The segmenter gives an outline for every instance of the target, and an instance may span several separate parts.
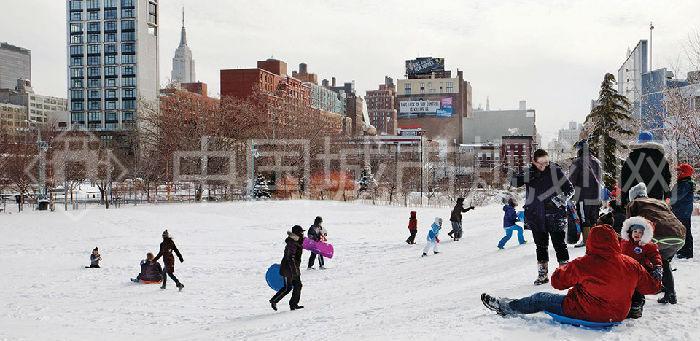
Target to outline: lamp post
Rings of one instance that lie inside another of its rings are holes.
[[[42,139],[41,134],[41,129],[37,126],[36,122],[30,120],[26,120],[29,127],[33,127],[37,132],[37,138],[36,143],[38,154],[38,184],[39,188],[38,203],[38,210],[46,210],[48,207],[46,198],[47,194],[46,185],[46,153],[48,150],[48,143]]]

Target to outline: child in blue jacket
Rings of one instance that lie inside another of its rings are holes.
[[[504,214],[503,223],[503,227],[505,231],[505,235],[499,242],[497,247],[503,250],[505,245],[511,237],[513,233],[513,231],[517,231],[518,235],[518,240],[521,245],[526,243],[523,233],[523,228],[515,223],[519,221],[519,219],[515,209],[516,204],[513,198],[509,198],[507,204],[503,208]]]
[[[431,227],[428,233],[427,239],[427,243],[423,251],[422,257],[425,257],[432,247],[434,254],[439,254],[437,245],[439,242],[438,236],[441,229],[442,223],[442,218],[436,217],[434,222]]]

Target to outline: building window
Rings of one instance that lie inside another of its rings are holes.
[[[132,55],[122,55],[122,60],[121,58],[122,64],[135,64],[135,55],[131,54]]]
[[[88,34],[88,43],[100,43],[100,34]]]
[[[72,57],[70,58],[71,62],[70,61],[70,66],[83,66],[83,58],[82,56],[80,57]]]
[[[84,83],[82,79],[72,79],[71,82],[71,88],[83,88]]]
[[[88,97],[90,100],[94,100],[97,99],[97,100],[101,99],[100,95],[100,91],[98,90],[91,90],[89,91],[88,92]]]
[[[117,87],[117,79],[115,78],[107,78],[109,79],[105,79],[105,87],[111,88],[112,87]]]
[[[131,31],[135,30],[135,21],[133,20],[123,20],[121,23],[121,30],[124,31]]]
[[[81,11],[83,8],[83,1],[81,0],[71,0],[69,6],[70,10],[73,11]]]
[[[73,21],[82,21],[83,19],[83,13],[81,12],[71,12],[70,15],[70,20]]]
[[[71,23],[70,26],[70,30],[71,34],[82,33],[83,31],[83,27],[82,23]]]
[[[90,11],[89,13],[88,11],[87,19],[90,20],[100,20],[100,12],[98,11]]]
[[[109,33],[105,34],[105,42],[108,43],[113,43],[117,41],[117,34],[115,33]]]
[[[122,32],[121,35],[121,40],[125,42],[131,42],[135,41],[135,32]]]
[[[83,78],[84,76],[83,68],[71,68],[71,78]]]
[[[134,7],[134,1],[132,0],[121,0],[121,7]]]
[[[104,44],[105,54],[116,54],[117,52],[117,45],[115,44]]]
[[[71,101],[71,110],[74,111],[80,111],[84,110],[84,102],[80,101]]]
[[[112,66],[108,67],[105,67],[105,77],[116,77],[117,75],[116,67]]]
[[[123,91],[122,98],[127,99],[135,99],[135,89],[131,88],[124,88]]]
[[[100,22],[89,22],[87,28],[88,26],[88,32],[94,32],[99,33],[100,31]]]
[[[106,102],[105,103],[105,110],[116,110],[117,108],[117,102],[115,101],[108,101]]]
[[[92,122],[99,121],[101,122],[102,118],[101,117],[101,113],[99,112],[90,112],[88,115],[89,121],[94,121]]]
[[[134,113],[132,112],[124,112],[123,115],[123,121],[133,121],[134,117]]]
[[[122,109],[127,110],[135,110],[136,106],[136,101],[134,100],[123,100],[122,103]]]
[[[96,45],[88,45],[87,47],[87,51],[88,55],[92,54],[96,54],[99,55],[100,53],[100,45],[94,44]]]
[[[98,0],[87,0],[87,10],[99,10],[100,8],[100,1]]]
[[[71,45],[69,49],[70,49],[70,52],[71,56],[82,56],[83,54],[83,46],[81,45]]]
[[[96,77],[100,77],[101,75],[101,69],[97,67],[90,67],[92,68],[88,68],[88,76],[89,78]]]
[[[131,54],[135,53],[135,44],[131,43],[123,43],[122,46],[122,54]]]
[[[411,86],[411,84],[409,83],[405,83],[405,87],[404,90],[406,95],[410,95],[412,91]]]
[[[116,56],[114,55],[107,55],[103,58],[105,58],[105,65],[116,65]]]
[[[448,93],[452,93],[454,89],[453,84],[453,82],[447,82],[447,86],[446,90]]]
[[[135,67],[131,65],[127,66],[123,66],[122,69],[122,76],[134,76],[135,74]]]
[[[135,18],[134,11],[134,9],[127,9],[123,8],[121,13],[121,17],[124,18]]]
[[[104,8],[116,8],[117,6],[118,0],[104,0]]]
[[[104,31],[106,32],[110,32],[114,33],[117,32],[117,22],[115,21],[106,21],[104,24]]]
[[[77,35],[71,35],[70,38],[70,43],[73,44],[83,44],[83,35],[81,34]]]
[[[115,9],[111,9],[107,10],[107,8],[104,12],[104,19],[107,20],[112,20],[117,19],[117,10]]]
[[[72,101],[83,101],[84,99],[84,92],[81,90],[71,90],[70,92]]]
[[[88,66],[96,66],[100,65],[100,56],[88,56],[87,60]]]
[[[116,99],[117,97],[117,91],[113,89],[107,89],[109,90],[105,90],[105,99]]]
[[[136,79],[133,77],[123,77],[122,80],[122,86],[127,87],[135,87],[136,85]]]
[[[149,3],[149,24],[157,25],[157,4],[153,3]]]
[[[88,79],[88,88],[101,88],[101,79],[97,78],[98,79]]]
[[[101,102],[99,101],[92,101],[88,102],[88,110],[101,110]]]
[[[85,114],[83,113],[73,113],[72,112],[71,117],[72,122],[83,122],[85,118]]]
[[[110,112],[105,114],[105,121],[109,121],[116,122],[117,120],[117,113],[115,112]]]

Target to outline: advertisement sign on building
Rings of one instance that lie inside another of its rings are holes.
[[[453,114],[452,97],[445,97],[438,100],[427,100],[405,101],[400,101],[399,106],[399,118],[408,118],[422,116],[452,117]]]
[[[444,71],[444,58],[422,57],[424,58],[418,58],[411,60],[406,60],[406,74],[410,76],[413,75],[428,74],[439,71]]]

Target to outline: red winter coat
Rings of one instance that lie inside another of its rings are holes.
[[[635,259],[649,272],[653,271],[656,267],[662,267],[662,258],[656,244],[651,241],[654,233],[652,224],[644,218],[640,217],[632,217],[624,222],[621,232],[622,239],[620,242],[622,253]],[[632,241],[630,234],[631,225],[640,225],[645,226],[644,232],[639,242]]]
[[[592,229],[588,238],[586,255],[576,259],[555,271],[551,279],[552,286],[557,289],[562,290],[570,288],[562,304],[564,314],[569,317],[596,322],[619,322],[625,319],[631,307],[631,298],[635,290],[644,295],[656,294],[661,289],[661,283],[650,276],[648,272],[635,260],[622,254],[616,233],[609,225],[599,225]]]
[[[411,215],[409,221],[408,227],[409,231],[417,231],[417,222],[416,213],[415,211],[411,211]]]

